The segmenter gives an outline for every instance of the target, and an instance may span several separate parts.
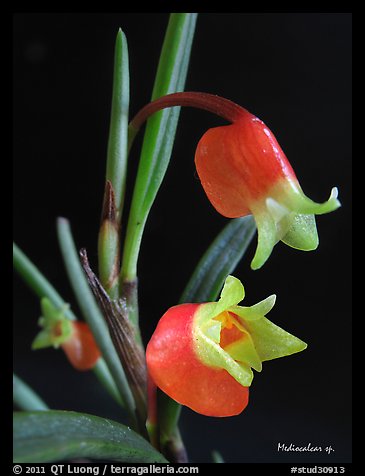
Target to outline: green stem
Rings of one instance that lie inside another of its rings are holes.
[[[165,443],[163,447],[163,453],[170,462],[183,464],[184,463],[188,463],[188,457],[179,429],[176,427],[170,436],[170,437]]]
[[[122,366],[120,362],[101,312],[90,289],[76,250],[69,223],[65,218],[58,218],[57,223],[57,231],[62,254],[69,279],[73,289],[81,311],[91,330],[122,398],[125,408],[131,420],[131,423],[135,429],[137,424],[136,419],[136,406]]]
[[[151,444],[157,449],[159,450],[160,443],[159,438],[158,414],[157,403],[157,387],[150,376],[151,375],[147,375],[147,402],[148,406],[147,411],[147,417],[146,426]]]
[[[16,406],[20,409],[26,411],[42,411],[50,409],[48,406],[42,399],[30,386],[17,376],[13,373],[13,401]]]

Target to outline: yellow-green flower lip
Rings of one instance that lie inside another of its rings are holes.
[[[260,372],[262,368],[262,362],[293,354],[301,351],[308,347],[306,343],[285,331],[268,320],[265,316],[273,307],[277,296],[272,295],[255,305],[248,307],[238,306],[245,296],[244,287],[238,279],[232,276],[227,276],[219,301],[215,303],[205,303],[200,305],[194,317],[193,331],[195,352],[200,360],[206,365],[216,368],[224,369],[238,382],[243,386],[250,386],[253,379],[252,368]],[[227,345],[222,347],[222,334],[228,335],[227,326],[235,327],[235,339]],[[222,314],[228,313],[228,324],[221,321],[227,321],[227,317]]]

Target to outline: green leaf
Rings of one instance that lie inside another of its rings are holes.
[[[94,460],[115,461],[130,463],[167,463],[164,457],[159,453],[143,438],[129,428],[119,423],[107,419],[81,413],[64,411],[46,411],[44,412],[15,412],[13,431],[14,442],[13,447],[14,452],[13,457],[15,463],[42,463],[80,458],[89,458]]]
[[[110,181],[113,187],[117,212],[118,216],[121,214],[123,201],[125,193],[125,186],[127,166],[127,156],[129,109],[129,64],[127,40],[122,30],[119,29],[116,40],[115,47],[112,100],[111,114],[107,156],[106,179]]]
[[[69,223],[65,218],[58,218],[57,223],[57,231],[62,254],[69,279],[79,305],[81,311],[93,334],[97,344],[119,391],[126,409],[132,421],[136,424],[135,419],[135,403],[131,392],[123,369],[111,339],[108,329],[101,312],[90,289],[79,258],[72,235]]]
[[[187,285],[184,290],[180,299],[180,303],[191,302],[210,302],[216,300],[227,276],[232,273],[244,255],[256,231],[256,226],[252,215],[244,217],[230,220],[220,233],[216,237],[199,262]]]
[[[14,267],[21,277],[39,298],[47,297],[55,307],[64,308],[64,313],[69,320],[76,320],[75,316],[69,307],[66,307],[66,303],[57,291],[52,285],[38,269],[29,259],[15,243],[13,243],[13,265]]]
[[[104,387],[117,403],[123,407],[124,403],[119,392],[114,380],[103,358],[99,358],[94,367],[93,366],[93,371],[96,376]]]
[[[146,128],[131,206],[122,261],[121,277],[123,281],[134,281],[137,274],[137,264],[140,246],[145,225],[151,208],[163,179],[170,160],[180,109],[176,107],[155,114],[148,120]],[[185,84],[197,14],[193,13],[171,13],[164,41],[152,94],[152,100],[164,95],[183,90]]]
[[[16,406],[22,410],[30,411],[37,410],[48,410],[48,406],[36,392],[25,382],[17,376],[18,375],[13,374],[13,401]]]
[[[221,454],[217,450],[213,450],[212,453],[212,459],[213,463],[225,463],[225,462]]]
[[[118,297],[118,284],[120,249],[120,238],[121,220],[124,202],[127,171],[128,145],[129,100],[129,63],[127,41],[123,32],[119,29],[116,40],[114,58],[113,87],[106,169],[106,182],[103,203],[102,221],[98,239],[98,255],[99,277],[104,287],[111,297]]]

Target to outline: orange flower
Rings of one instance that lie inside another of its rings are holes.
[[[200,180],[209,200],[218,212],[228,218],[240,217],[249,214],[254,215],[258,231],[258,246],[251,265],[254,270],[260,268],[268,258],[277,242],[281,241],[294,248],[307,251],[315,249],[318,245],[318,237],[314,215],[327,213],[334,210],[340,206],[337,196],[337,189],[333,188],[328,201],[322,204],[314,202],[305,195],[288,160],[273,134],[262,121],[234,102],[216,95],[198,92],[180,92],[163,96],[149,103],[136,114],[129,126],[129,146],[133,141],[134,137],[145,120],[154,113],[162,109],[175,106],[186,106],[207,110],[226,119],[231,124],[210,129],[203,135],[198,144],[195,155],[195,163]]]
[[[323,204],[316,203],[306,197],[289,162],[273,134],[263,122],[244,109],[240,118],[230,125],[209,129],[200,140],[197,147],[195,157],[196,168],[207,197],[218,212],[228,218],[234,218],[252,214],[255,219],[258,230],[258,246],[251,265],[253,269],[260,268],[268,258],[277,242],[281,241],[294,248],[307,251],[315,249],[318,245],[318,237],[314,215],[327,213],[334,210],[340,206],[337,196],[337,189],[333,188],[329,200]]]
[[[61,347],[65,353],[70,363],[78,370],[82,371],[92,369],[101,355],[89,327],[86,323],[78,321],[72,321],[66,318],[62,309],[56,309],[48,298],[42,298],[41,302],[42,314],[39,323],[42,328],[32,343],[32,349],[38,349],[52,346],[56,348]]]
[[[240,281],[232,276],[228,276],[218,303],[184,304],[172,307],[162,316],[147,346],[146,357],[149,374],[158,387],[173,399],[203,415],[221,417],[236,415],[242,412],[248,404],[249,390],[253,377],[252,368],[259,372],[262,370],[262,362],[299,352],[307,347],[305,343],[272,323],[265,316],[274,305],[275,299],[274,295],[251,307],[244,307],[236,305],[244,298],[244,289]]]

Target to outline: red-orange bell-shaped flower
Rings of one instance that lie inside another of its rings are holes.
[[[252,214],[255,219],[258,230],[258,246],[251,265],[253,269],[260,268],[269,257],[273,248],[278,241],[282,241],[292,247],[307,251],[315,249],[319,244],[314,215],[326,213],[336,209],[339,205],[337,198],[337,189],[333,188],[329,200],[323,204],[316,203],[306,197],[289,162],[273,134],[263,122],[244,109],[241,115],[233,124],[209,129],[200,140],[196,149],[195,162],[198,174],[207,197],[218,212],[228,218],[234,218]]]
[[[218,212],[230,219],[250,214],[254,216],[258,231],[258,246],[251,264],[252,269],[259,269],[268,258],[277,242],[281,241],[294,248],[307,251],[315,249],[318,245],[318,237],[314,215],[327,213],[334,210],[340,206],[337,196],[337,189],[333,187],[329,200],[324,203],[315,203],[305,195],[288,160],[273,134],[262,121],[237,104],[224,98],[210,94],[197,92],[181,92],[167,95],[154,100],[139,111],[130,124],[130,143],[143,122],[153,113],[167,107],[178,106],[186,106],[205,109],[226,119],[231,124],[210,129],[201,138],[195,153],[195,163],[200,180],[209,200]]]
[[[32,349],[35,350],[52,346],[56,348],[61,347],[73,367],[82,371],[92,369],[95,365],[101,355],[99,348],[98,348],[92,333],[87,323],[79,321],[72,321],[66,318],[62,309],[56,308],[48,298],[42,298],[41,302],[42,314],[39,323],[42,328],[32,343]]]
[[[60,345],[65,353],[69,361],[75,369],[82,371],[92,369],[101,355],[100,351],[96,344],[94,337],[87,323],[78,321],[71,321],[72,331],[70,337]]]
[[[265,316],[273,306],[275,301],[274,295],[251,307],[244,307],[236,305],[244,298],[244,289],[240,281],[232,276],[228,276],[219,301],[215,303],[191,304],[183,304],[170,308],[161,318],[148,344],[146,351],[146,358],[149,374],[156,385],[174,400],[204,415],[219,417],[232,416],[241,413],[248,404],[249,390],[253,377],[252,368],[260,372],[262,368],[262,362],[298,352],[306,348],[307,344],[270,322]]]

